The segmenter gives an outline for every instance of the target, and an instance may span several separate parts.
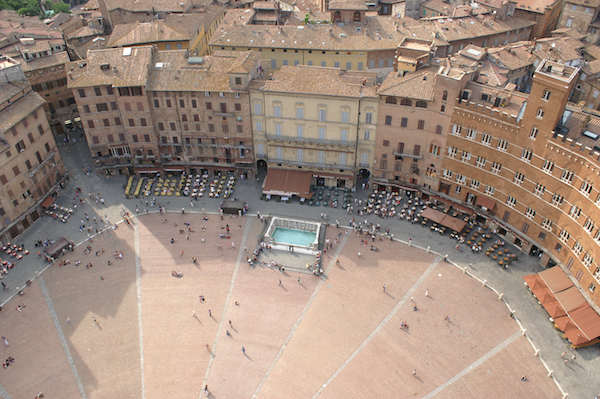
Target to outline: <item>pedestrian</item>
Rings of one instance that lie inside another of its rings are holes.
[[[230,327],[232,327],[232,322],[230,319],[229,322]]]
[[[450,320],[450,316],[446,316],[444,320],[449,322]]]
[[[282,282],[279,278],[279,284],[277,285],[282,286]]]
[[[576,354],[573,354],[572,358],[571,356],[571,362],[574,362],[576,359]]]
[[[521,379],[521,381],[527,381],[527,376],[524,375]]]
[[[93,321],[96,325],[97,324],[97,320],[93,315],[92,317]]]
[[[244,346],[242,346],[242,351],[244,355],[246,354],[246,350]]]
[[[230,247],[235,248],[235,244],[232,240],[231,245],[232,246]]]
[[[70,319],[67,315],[66,317],[66,322],[69,323],[70,323]]]
[[[428,297],[429,297],[429,290],[427,289],[425,293],[425,296]]]
[[[565,351],[561,354],[560,358],[561,356],[561,359],[564,359],[567,354],[567,352]]]
[[[5,346],[9,346],[9,342],[8,342],[6,337],[3,336],[2,338],[4,342]]]
[[[193,209],[194,206],[193,201],[190,201],[190,205]]]
[[[416,376],[417,372],[415,368],[412,373],[413,376]]]
[[[210,347],[208,343],[206,343],[206,347],[207,351],[209,351],[210,353],[210,350],[211,352]]]
[[[386,284],[383,284],[383,291],[385,294],[386,290]]]
[[[361,252],[358,252],[358,257],[361,257]]]
[[[228,330],[226,330],[226,335],[230,337],[231,337],[230,331]]]
[[[212,317],[212,313],[210,309],[208,311],[209,317]]]
[[[298,283],[302,282],[301,281],[300,277],[298,277]]]
[[[205,385],[204,390],[204,391],[207,395],[209,393],[208,386],[209,385]]]

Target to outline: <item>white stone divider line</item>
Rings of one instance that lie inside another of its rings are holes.
[[[2,385],[0,385],[0,395],[1,395],[3,399],[11,399],[10,395],[8,393]]]
[[[87,399],[83,386],[79,376],[75,365],[69,348],[65,337],[56,314],[53,304],[42,276],[39,276],[39,284],[43,295],[45,299],[51,315],[53,321],[59,337],[67,358],[78,387],[81,394],[82,399]]]
[[[291,330],[269,368],[266,372],[262,380],[257,387],[252,397],[252,399],[256,398],[275,366],[287,346],[293,337],[298,327],[301,323],[323,285],[327,280],[326,278],[322,277],[319,282],[298,318],[295,324]],[[333,266],[338,258],[349,237],[348,235],[343,235],[343,238],[338,247],[333,257],[325,270],[325,274],[326,276]]]
[[[246,223],[242,239],[238,249],[238,255],[233,273],[232,274],[231,280],[228,292],[219,324],[215,339],[213,344],[211,356],[210,356],[206,371],[200,390],[200,394],[199,398],[202,398],[204,394],[204,388],[206,385],[212,365],[223,326],[225,315],[228,309],[240,265],[244,253],[243,249],[246,244],[252,222],[251,218],[247,217]]]
[[[440,256],[436,258],[396,305],[380,323],[346,360],[331,376],[319,389],[313,396],[313,399],[319,396],[328,385],[343,371],[366,346],[385,326],[405,303],[407,301],[413,296],[415,291],[432,272],[441,260]]]
[[[145,373],[144,352],[143,329],[142,299],[141,284],[141,263],[140,256],[139,233],[139,223],[136,223],[134,227],[134,246],[136,270],[136,292],[137,298],[138,320],[140,358],[141,395],[141,399],[145,399]]]
[[[435,396],[467,374],[472,371],[495,355],[505,348],[520,337],[522,336],[522,331],[517,331],[514,333],[504,341],[492,349],[481,357],[444,383],[439,386],[435,390],[431,392],[427,395],[422,398],[424,399],[430,399]]]

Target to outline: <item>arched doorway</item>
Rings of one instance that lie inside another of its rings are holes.
[[[356,22],[360,22],[361,20],[361,15],[360,11],[356,11],[355,10],[354,15],[353,21]]]
[[[334,12],[333,21],[335,23],[342,22],[342,16],[340,11],[336,11]]]
[[[257,181],[263,181],[267,174],[267,170],[268,170],[267,164],[265,160],[258,160],[256,164],[256,177]]]

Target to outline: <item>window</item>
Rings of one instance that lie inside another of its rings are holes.
[[[89,120],[88,123],[88,127],[91,129],[95,128],[95,125],[93,120]]]
[[[456,178],[456,182],[459,184],[464,185],[466,180],[465,176],[461,174],[457,174]]]
[[[401,99],[400,104],[400,105],[405,106],[412,106],[412,101],[409,99],[403,98],[405,99]]]
[[[416,101],[415,106],[421,108],[427,108],[428,105],[427,102],[420,100],[421,101]]]
[[[578,241],[576,241],[573,246],[573,251],[576,255],[580,255],[583,250],[583,245]]]
[[[546,90],[544,90],[544,92],[542,96],[542,99],[545,100],[549,100],[551,93],[550,91]]]
[[[504,140],[499,140],[497,147],[499,150],[506,151],[508,146],[508,141]]]
[[[526,211],[525,217],[526,216],[528,218],[533,220],[535,218],[536,212],[535,210],[529,207],[528,207]]]
[[[590,218],[587,218],[586,222],[584,224],[584,228],[587,232],[591,234],[592,233],[595,226],[595,222]]]
[[[388,104],[397,104],[397,99],[394,97],[387,97],[385,101],[387,105]]]
[[[346,70],[350,70],[352,69],[351,66],[351,62],[346,62]]]
[[[276,59],[271,59],[271,68],[277,68],[277,66]]]
[[[138,142],[138,136],[134,134],[133,136],[132,134],[132,141],[136,143]],[[123,139],[122,141],[124,141]]]
[[[185,108],[185,103],[184,99],[180,99],[179,102],[180,109],[181,108]]]
[[[380,161],[380,169],[385,169],[383,170],[387,169],[387,159],[384,159],[386,158],[382,156],[382,159]],[[384,154],[382,155],[386,155],[386,156],[388,155]]]
[[[254,106],[254,111],[255,115],[262,115],[262,107],[260,103],[255,103]]]
[[[460,136],[462,128],[460,125],[452,124],[451,134],[458,136]]]
[[[420,150],[421,146],[420,145],[416,145],[414,146],[413,155],[418,157],[419,155],[420,157]]]
[[[535,139],[537,136],[539,129],[537,127],[533,127],[531,131],[529,136],[531,139]]]
[[[443,127],[441,125],[437,125],[436,128],[436,134],[441,135],[443,131]]]
[[[176,128],[176,124],[174,122],[170,122],[169,125],[170,125],[170,129],[171,131],[175,131],[177,130]]]
[[[566,169],[562,172],[560,179],[568,183],[572,183],[574,175],[574,172]]]
[[[282,115],[281,110],[281,106],[276,105],[275,107],[274,105],[274,117],[279,118],[281,118]]]
[[[515,207],[517,203],[517,202],[516,198],[512,197],[513,196],[508,196],[507,200],[506,202],[509,207]]]
[[[212,110],[212,103],[210,102],[206,102],[205,105],[206,105],[206,109],[208,110]]]
[[[391,115],[387,115],[385,118],[385,125],[391,125],[392,123],[392,117]]]
[[[144,137],[144,141],[146,142],[150,142],[150,136],[147,134],[145,134]]]
[[[105,127],[109,127],[110,125],[110,123],[108,118],[104,118],[106,119],[103,119],[103,123]]]
[[[320,109],[318,110],[319,120],[321,122],[325,122],[326,120],[326,109]]]
[[[349,112],[347,111],[342,111],[341,114],[341,122],[344,123],[348,123],[349,121]]]
[[[491,167],[491,172],[495,174],[497,174],[501,171],[502,167],[502,164],[495,162],[494,161]]]
[[[402,119],[401,117],[401,127],[407,127],[408,123],[408,118],[403,117]]]
[[[297,162],[304,162],[303,159],[304,150],[299,148],[298,150],[297,148]]]
[[[197,108],[197,103],[196,99],[192,99],[191,102],[192,108]]]
[[[495,188],[491,186],[486,186],[485,193],[490,196],[493,196],[495,192]]]
[[[170,108],[172,107],[172,103],[170,99],[166,99],[166,107]]]
[[[425,122],[425,120],[418,120],[417,129],[420,130],[424,130]]]
[[[96,104],[97,111],[100,112],[108,111],[108,105],[105,103],[98,103],[100,104]]]
[[[86,97],[86,94],[84,89],[78,89],[78,93],[80,98]]]
[[[593,184],[586,180],[585,179],[582,183],[580,190],[583,195],[587,197],[591,194],[593,188]]]
[[[449,170],[445,169],[443,169],[443,174],[442,174],[444,178],[449,179],[451,179],[452,178],[453,172]]]
[[[462,187],[461,186],[457,186],[455,189],[455,193],[458,194],[460,194],[462,190]]]
[[[158,99],[154,99],[154,106],[155,108],[159,108],[160,106],[159,100]]]
[[[578,219],[581,215],[581,208],[576,205],[572,205],[572,207],[569,213],[569,215],[575,219]]]
[[[536,114],[536,118],[539,119],[543,119],[544,115],[544,110],[542,109],[538,109]]]
[[[215,132],[215,128],[213,123],[208,123],[208,131],[211,132]]]
[[[530,162],[532,158],[533,153],[532,151],[527,149],[523,149],[521,156],[521,159],[527,162]]]
[[[461,161],[463,162],[467,162],[470,161],[471,157],[471,153],[467,151],[462,151],[461,157]]]
[[[559,239],[563,242],[567,244],[570,238],[570,234],[567,230],[563,229],[563,231],[562,229],[559,235]]]
[[[300,107],[296,107],[296,119],[304,119],[304,108]]]
[[[564,198],[562,195],[555,193],[554,193],[551,200],[551,204],[558,207],[559,206],[560,206],[563,204]]]
[[[476,161],[476,166],[482,168],[485,166],[486,162],[486,158],[479,156],[477,156]]]
[[[521,185],[523,182],[525,178],[525,175],[520,172],[516,172],[514,178],[513,182],[518,185]]]
[[[548,173],[552,173],[554,166],[554,162],[546,159],[543,164],[542,169],[544,171]]]
[[[522,226],[521,231],[522,232],[525,234],[527,234],[529,228],[529,224],[526,222],[524,222]]]
[[[303,125],[297,125],[297,138],[302,139],[303,137]]]
[[[368,124],[372,124],[373,114],[372,112],[366,112],[365,117],[365,123]]]
[[[388,141],[390,140],[383,140],[383,146],[385,147],[389,147],[390,142]]]
[[[488,146],[491,144],[492,140],[492,136],[488,134],[483,134],[482,136],[481,143],[487,146]]]
[[[475,140],[477,132],[473,129],[467,129],[466,138],[471,140]]]
[[[447,101],[448,93],[448,91],[444,90],[442,98],[442,101]]]
[[[89,105],[83,105],[83,109],[85,113],[90,113],[90,109]]]
[[[457,152],[457,148],[455,147],[449,146],[448,149],[448,156],[452,158],[454,158],[456,156]]]
[[[121,121],[122,120],[118,117],[115,117],[114,120],[116,126],[117,124],[117,126],[122,124]]]
[[[476,180],[471,180],[470,184],[471,188],[475,189],[475,190],[479,189],[480,185],[480,182]]]
[[[437,145],[431,144],[430,146],[429,153],[436,156],[439,156],[440,149]]]
[[[445,105],[441,105],[440,112],[444,113],[445,112],[445,108],[446,106]]]
[[[541,197],[544,195],[545,191],[545,186],[538,182],[535,186],[533,192],[536,196]]]

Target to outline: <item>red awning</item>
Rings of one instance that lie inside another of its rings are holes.
[[[426,207],[426,209],[421,213],[421,217],[427,218],[433,222],[437,223],[441,223],[442,220],[447,216],[445,213],[441,212],[438,211],[428,207]]]
[[[45,199],[44,200],[41,204],[42,207],[47,208],[53,203],[55,199],[50,195]]]
[[[549,269],[543,271],[539,273],[540,276],[544,282],[555,294],[561,291],[568,289],[574,285],[564,272],[558,265]]]
[[[312,177],[312,172],[303,171],[280,169],[269,169],[263,187],[263,194],[287,196],[298,195],[308,196],[310,192],[310,185]]]
[[[489,210],[493,210],[497,202],[487,197],[480,195],[479,194],[476,201],[476,205],[478,205]]]
[[[473,215],[473,210],[471,210],[471,209],[456,203],[453,203],[452,206],[455,209],[465,214],[469,215]]]

